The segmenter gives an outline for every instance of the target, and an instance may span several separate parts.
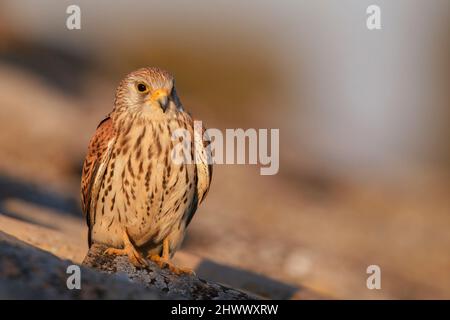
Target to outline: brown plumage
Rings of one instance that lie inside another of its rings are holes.
[[[168,266],[176,272],[186,271],[170,264],[169,259],[181,244],[185,231],[200,203],[208,191],[212,174],[212,167],[207,163],[208,156],[204,143],[201,139],[204,129],[194,130],[192,118],[184,110],[176,93],[173,78],[168,72],[157,68],[142,68],[125,76],[117,89],[113,111],[100,123],[90,143],[83,167],[81,189],[82,208],[89,228],[88,238],[89,246],[96,242],[108,245],[107,254],[127,254],[134,265],[141,266],[146,264],[145,256],[162,266]],[[194,141],[190,142],[191,156],[196,162],[178,164],[172,160],[172,152],[176,143],[172,138],[174,131],[179,129],[187,130]]]

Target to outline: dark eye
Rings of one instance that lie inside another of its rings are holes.
[[[138,85],[137,83],[137,88],[139,92],[146,92],[147,90],[147,86],[143,83],[139,83]]]

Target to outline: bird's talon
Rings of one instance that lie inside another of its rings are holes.
[[[116,255],[120,256],[127,255],[126,250],[122,249],[113,248],[109,248],[104,251],[105,256],[106,255]]]
[[[129,260],[136,268],[140,268],[148,266],[148,263],[136,249],[130,241],[128,235],[126,231],[125,230],[123,234],[124,244],[124,248],[122,249],[113,248],[109,248],[104,251],[104,254],[109,255],[128,256]]]
[[[148,258],[156,264],[162,269],[167,268],[172,272],[178,275],[185,274],[191,275],[195,275],[194,271],[188,268],[178,267],[174,265],[169,261],[167,259],[163,258],[158,255],[152,255],[148,257]]]
[[[167,261],[160,257],[161,256],[155,255],[150,255],[148,258],[156,264],[162,269],[166,267],[167,265]]]
[[[196,275],[194,271],[194,270],[188,268],[182,267],[177,267],[171,264],[169,264],[169,269],[174,273],[178,275],[190,275],[194,276]]]

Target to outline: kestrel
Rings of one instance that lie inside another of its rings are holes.
[[[88,244],[99,243],[109,246],[105,254],[127,255],[131,263],[138,267],[147,265],[146,257],[163,267],[167,267],[176,272],[190,272],[186,269],[175,267],[169,260],[181,244],[188,226],[199,205],[204,199],[209,189],[212,175],[212,167],[206,159],[206,142],[202,141],[203,131],[199,134],[194,129],[192,117],[184,109],[176,93],[173,76],[160,68],[142,68],[127,75],[121,82],[117,89],[113,110],[98,126],[96,131],[90,142],[82,173],[81,190],[82,208],[88,224]],[[171,153],[175,143],[172,133],[178,129],[184,129],[191,134],[191,157],[197,161],[178,163],[172,161]]]

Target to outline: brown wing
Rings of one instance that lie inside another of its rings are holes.
[[[196,124],[189,115],[186,120],[193,127],[194,137],[194,159],[196,164],[197,186],[197,191],[191,207],[184,215],[183,220],[185,221],[185,225],[188,226],[194,216],[199,204],[204,200],[209,189],[212,177],[212,165],[210,149],[208,147],[210,142],[209,139],[203,141],[203,136],[205,133],[205,128]]]
[[[115,132],[111,118],[109,116],[100,122],[95,133],[90,142],[87,155],[84,162],[81,183],[81,202],[83,214],[85,217],[89,228],[88,239],[89,247],[91,244],[91,228],[95,220],[94,210],[95,210],[98,192],[108,163],[111,155],[112,146],[115,140]]]
[[[197,185],[198,203],[200,204],[205,198],[209,190],[210,185],[212,177],[213,168],[212,163],[212,159],[209,146],[210,142],[209,138],[205,132],[205,128],[203,125],[198,127],[198,129],[194,123],[194,131],[195,155],[197,174]]]

